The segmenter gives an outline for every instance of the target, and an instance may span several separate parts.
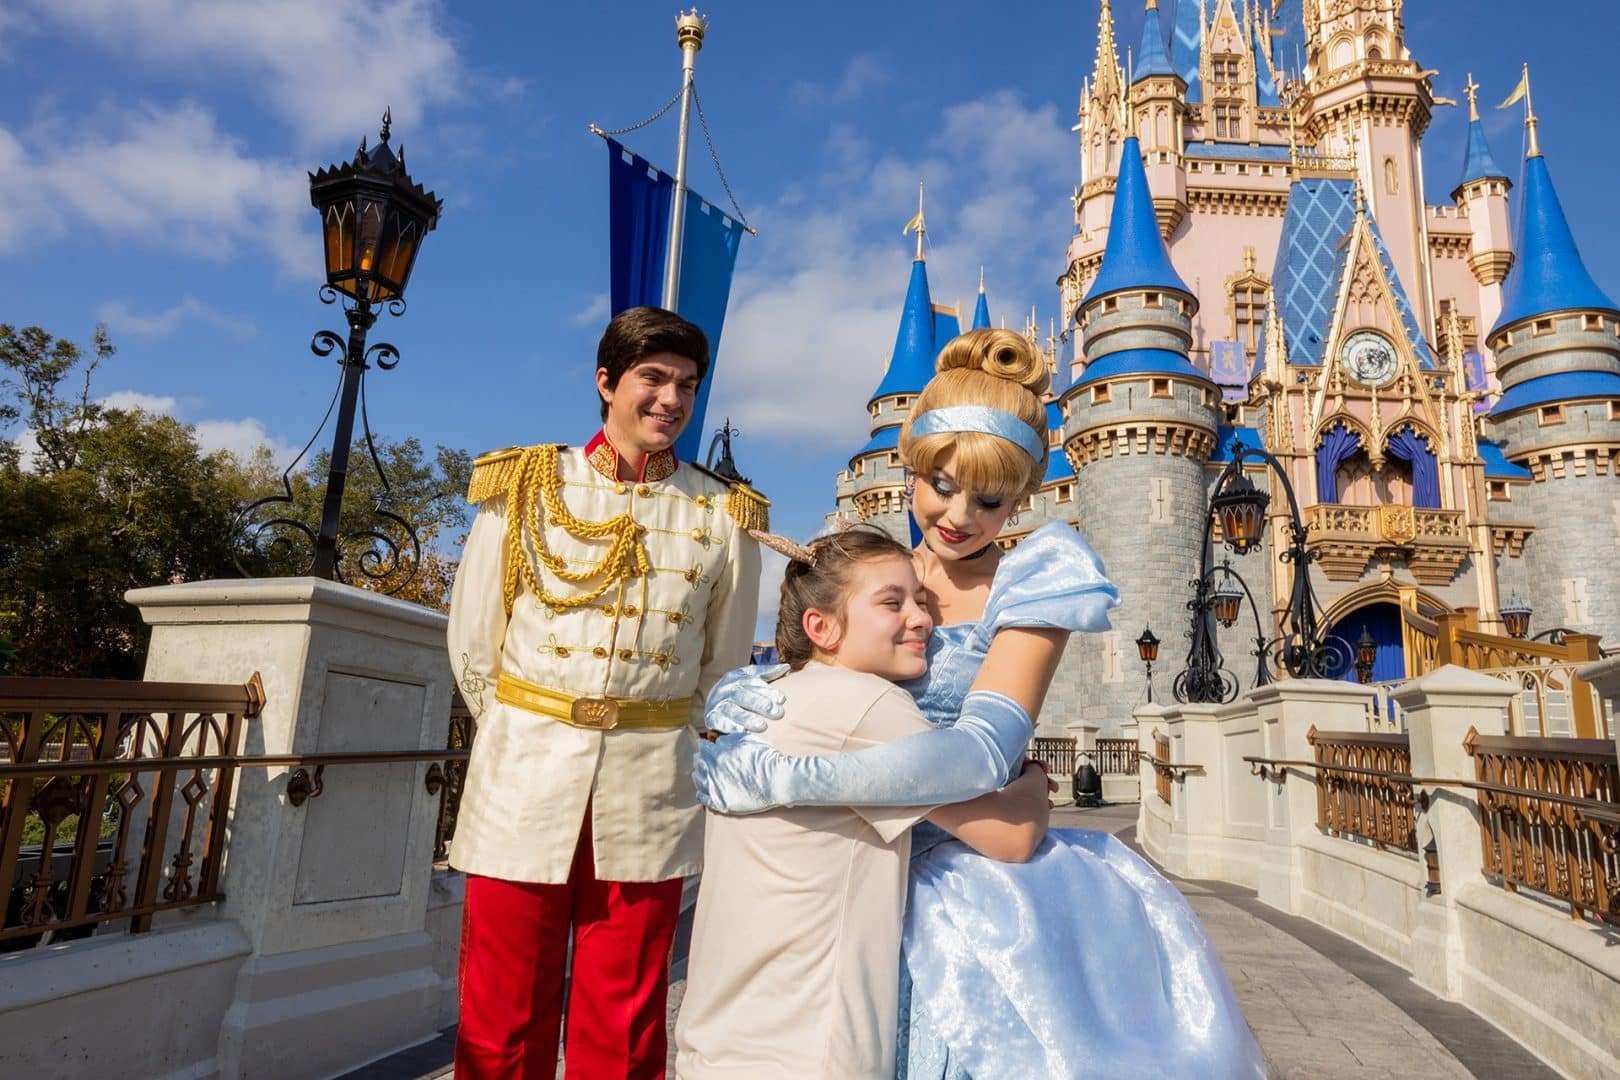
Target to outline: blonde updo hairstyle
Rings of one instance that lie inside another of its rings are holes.
[[[931,478],[943,459],[955,452],[949,467],[956,485],[979,494],[1017,500],[1035,492],[1043,480],[1044,462],[1031,459],[1025,451],[1008,440],[983,432],[944,432],[911,437],[911,420],[931,410],[955,406],[984,406],[1006,412],[1028,424],[1043,447],[1049,440],[1043,396],[1050,383],[1045,359],[1023,335],[1004,329],[975,329],[949,341],[936,359],[936,375],[928,382],[912,406],[898,442],[899,455],[914,477]]]
[[[814,609],[836,616],[841,625],[847,617],[846,608],[856,569],[860,563],[891,557],[910,561],[910,549],[876,527],[862,524],[812,540],[806,550],[811,561],[789,558],[781,587],[775,638],[779,659],[795,671],[800,670],[813,656],[815,648],[803,625],[806,611]]]

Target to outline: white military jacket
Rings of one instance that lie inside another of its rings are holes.
[[[600,432],[585,448],[557,448],[552,492],[575,527],[561,525],[540,492],[538,472],[513,480],[530,451],[514,450],[479,458],[468,498],[480,504],[455,581],[448,627],[448,652],[464,698],[478,721],[450,854],[451,865],[466,872],[524,882],[565,883],[589,805],[596,876],[603,880],[656,881],[694,874],[701,869],[702,814],[689,776],[706,695],[723,672],[748,662],[756,614],[760,551],[743,524],[763,526],[763,498],[663,452],[648,458],[641,483],[616,480],[617,454]],[[669,730],[587,730],[494,698],[501,671],[541,687],[573,694],[689,705],[689,723]],[[587,575],[614,551],[614,536],[578,536],[628,513],[646,559],[587,603],[567,606],[601,587],[610,574],[569,582],[553,571]],[[517,500],[530,527],[509,535],[512,499]],[[537,519],[546,552],[537,552],[532,527]],[[534,586],[560,603],[545,603]]]

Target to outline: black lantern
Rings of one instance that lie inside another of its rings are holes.
[[[1355,671],[1359,682],[1365,684],[1370,683],[1378,649],[1378,643],[1373,639],[1365,626],[1355,645],[1356,651]]]
[[[397,156],[389,145],[391,116],[386,110],[377,146],[368,152],[363,138],[352,161],[310,174],[311,202],[321,215],[328,285],[349,297],[364,303],[378,304],[402,297],[423,238],[436,225],[442,202],[413,182],[406,171],[402,146]]]
[[[1152,703],[1152,665],[1157,659],[1160,641],[1152,632],[1150,627],[1146,627],[1135,643],[1138,649],[1139,657],[1146,666],[1147,684],[1147,702]]]
[[[1500,614],[1507,630],[1512,637],[1520,639],[1526,638],[1533,610],[1514,594],[1507,603],[1501,607]]]
[[[318,292],[323,304],[341,303],[349,331],[347,337],[323,328],[315,334],[310,347],[318,357],[336,357],[342,371],[335,401],[335,423],[329,470],[318,531],[284,511],[266,521],[276,504],[293,504],[288,478],[303,458],[302,452],[282,476],[284,493],[260,499],[239,512],[235,529],[242,547],[254,553],[257,564],[267,552],[285,557],[300,550],[306,540],[313,549],[310,561],[292,572],[345,581],[357,570],[379,588],[395,593],[411,580],[420,564],[421,539],[416,528],[380,501],[373,509],[373,521],[340,535],[343,495],[348,474],[355,416],[365,372],[373,365],[388,371],[400,360],[396,347],[380,341],[367,347],[367,334],[383,309],[396,316],[404,312],[404,292],[424,236],[436,226],[443,203],[410,179],[401,149],[397,155],[389,145],[391,114],[385,110],[378,146],[368,152],[364,138],[351,161],[309,174],[311,202],[321,215],[327,281]],[[384,493],[390,489],[362,408],[363,434]],[[244,574],[252,572],[237,559]]]
[[[1241,603],[1244,595],[1241,589],[1228,573],[1221,576],[1211,592],[1211,605],[1214,616],[1223,628],[1230,628],[1235,624],[1241,611]]]
[[[1264,514],[1271,496],[1257,488],[1239,473],[1211,500],[1211,511],[1219,518],[1225,543],[1235,553],[1243,555],[1258,545],[1262,537]]]
[[[1160,641],[1152,632],[1150,628],[1145,628],[1135,643],[1138,649],[1140,659],[1147,664],[1151,664],[1157,660]]]

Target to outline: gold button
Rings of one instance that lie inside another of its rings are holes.
[[[701,540],[704,536],[704,530],[700,527],[691,530],[690,535],[693,540]]]
[[[628,489],[627,485],[622,482],[616,482],[614,488],[615,492],[618,494],[625,494]]]
[[[592,649],[593,656],[599,659],[603,659],[607,658],[609,654],[607,648],[599,646]]]
[[[625,605],[623,609],[623,615],[628,618],[634,618],[638,616],[640,610],[633,604],[631,605]]]
[[[668,615],[668,619],[672,624],[681,625],[683,617],[681,613],[677,612],[670,612]]]
[[[697,579],[698,573],[697,569],[688,569],[682,574],[686,581],[693,582]]]
[[[564,646],[557,646],[554,651],[559,658],[567,658],[569,655],[569,648]]]
[[[616,612],[615,604],[609,603],[604,605],[603,605],[601,609],[604,615],[608,617],[613,617]]]
[[[636,495],[639,497],[646,498],[651,494],[650,489],[647,485],[643,484],[636,487]]]
[[[631,660],[634,654],[633,650],[626,648],[619,650],[618,655],[619,659],[623,661],[627,661]]]
[[[709,504],[709,499],[705,496],[699,496],[693,501],[701,508],[706,508]]]
[[[663,665],[667,663],[669,659],[668,654],[660,652],[655,654],[652,658],[653,662],[658,665]]]

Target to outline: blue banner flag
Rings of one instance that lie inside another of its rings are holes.
[[[608,137],[610,176],[611,311],[614,315],[631,306],[661,306],[674,182],[670,176]],[[711,348],[710,369],[699,391],[690,421],[675,447],[678,458],[700,461],[706,441],[704,420],[709,394],[716,377],[718,352],[735,261],[743,226],[688,188],[684,219],[677,312],[704,330]]]

